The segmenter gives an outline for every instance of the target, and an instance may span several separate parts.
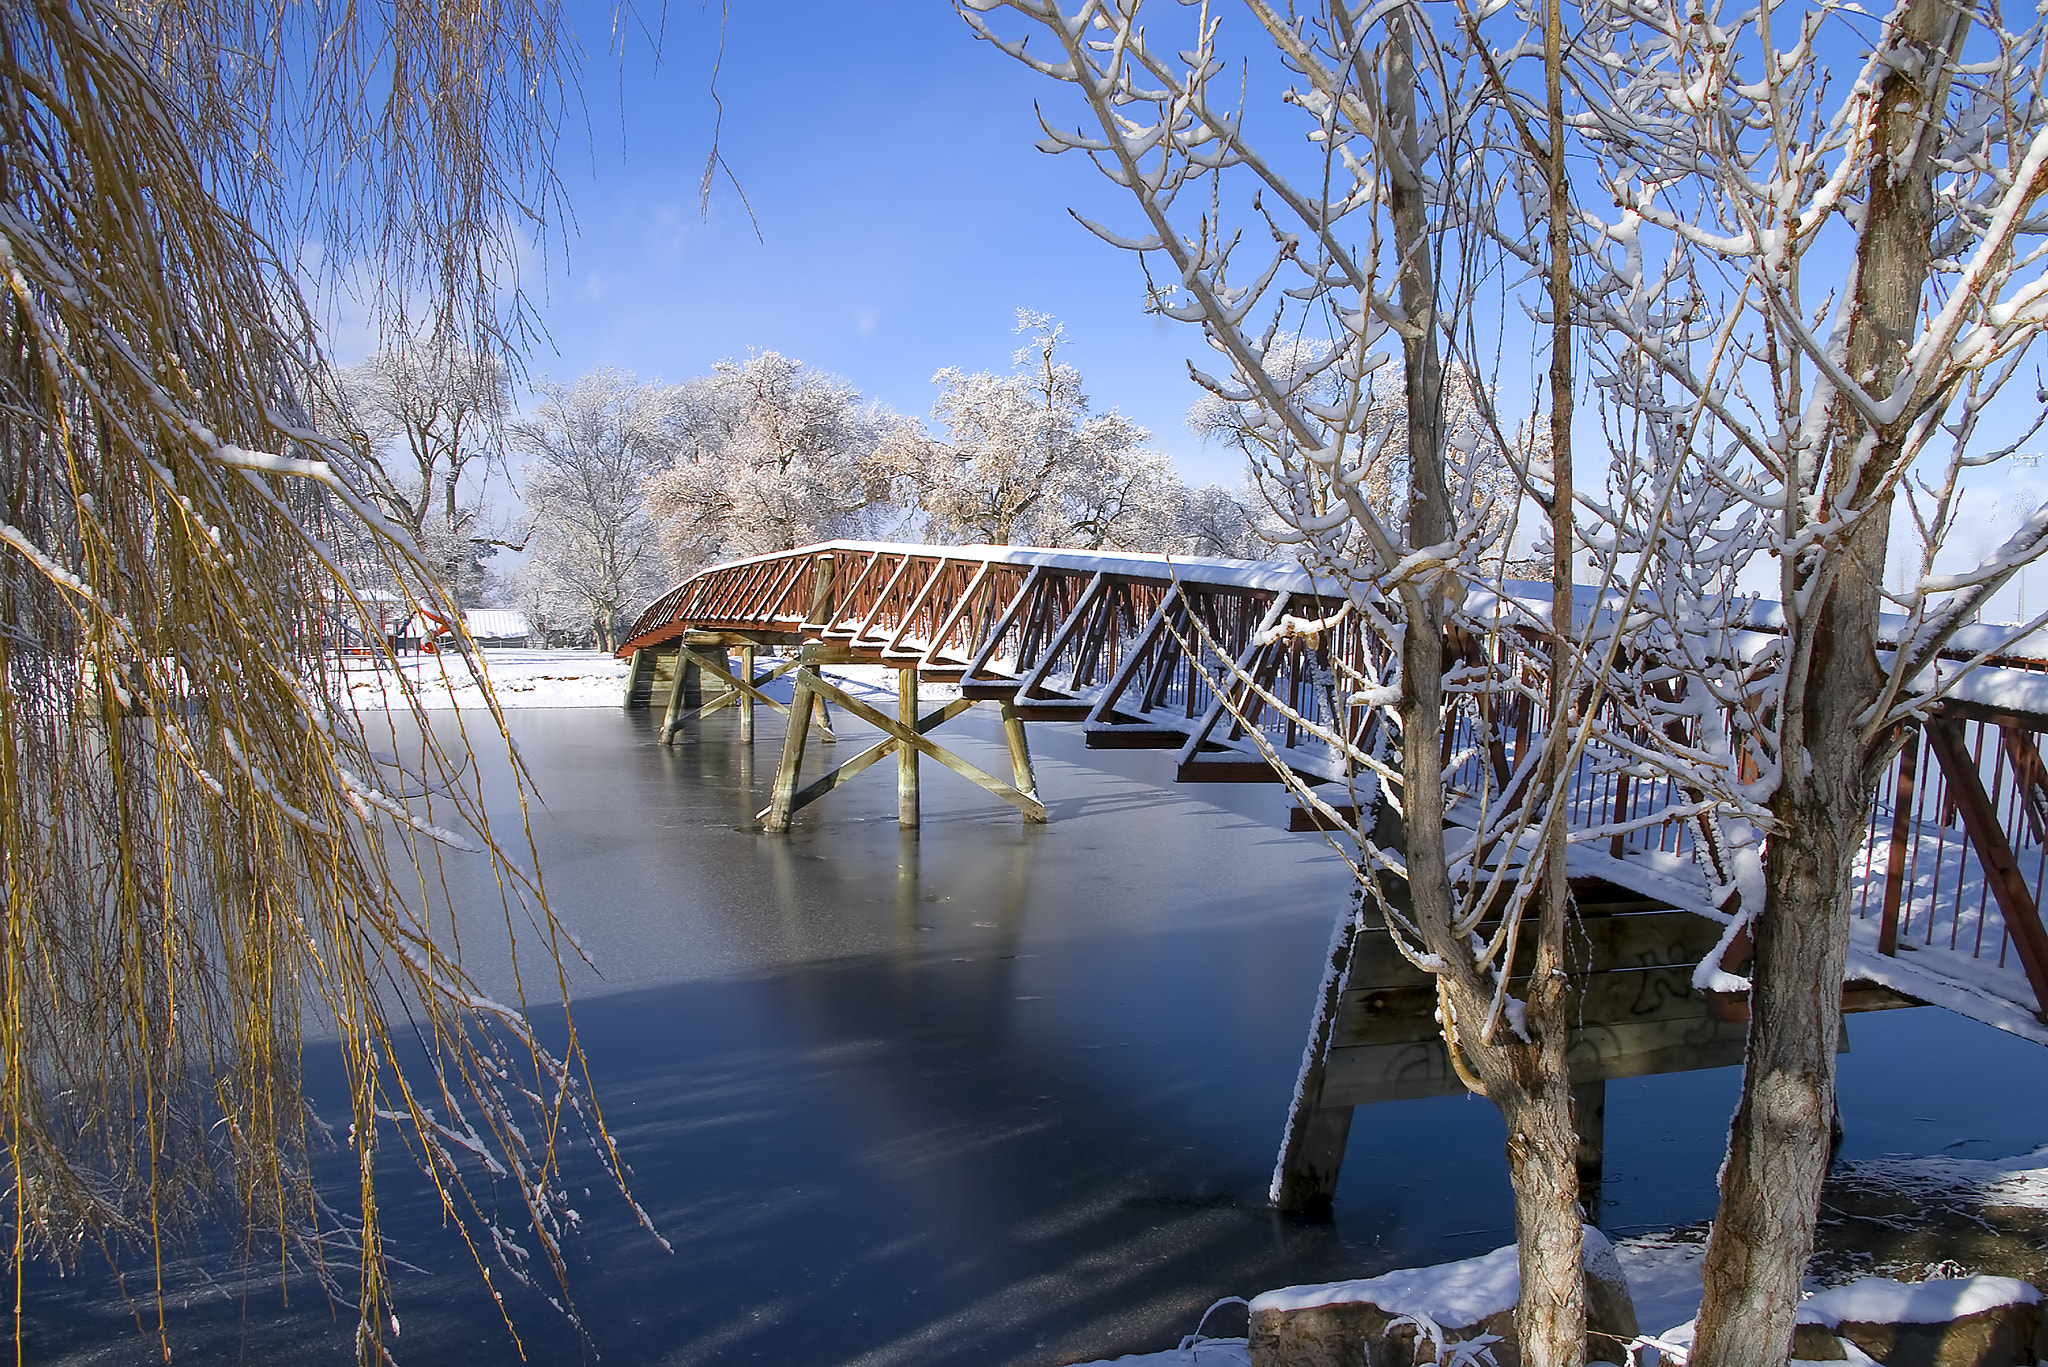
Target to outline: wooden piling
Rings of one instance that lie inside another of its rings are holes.
[[[815,691],[821,701],[828,698],[847,712],[880,731],[897,745],[912,747],[1019,809],[1027,822],[1042,823],[1046,820],[1044,807],[1033,793],[1004,782],[930,739],[924,732],[972,707],[971,701],[962,698],[910,727],[817,675],[809,662],[817,647],[806,647],[806,667],[798,672],[800,682]],[[881,756],[887,747],[876,745],[834,773],[842,774]],[[792,808],[801,804],[802,793],[793,795]]]
[[[898,745],[898,780],[899,826],[905,829],[916,829],[920,824],[920,753],[914,746]],[[918,728],[918,668],[898,669],[898,719],[905,728]]]
[[[750,692],[742,690],[738,703],[740,714],[740,738],[743,744],[750,746],[754,739],[754,698]],[[742,645],[739,649],[741,667],[739,677],[747,681],[750,686],[758,687],[755,677],[755,664],[756,648],[752,645]]]
[[[1023,720],[1013,700],[1005,697],[999,703],[1013,771],[1013,785],[1018,791],[1036,798],[1035,777]],[[1035,816],[1029,808],[1025,810],[1026,822],[1043,823],[1046,819],[1041,805]]]
[[[1572,1110],[1577,1136],[1576,1165],[1580,1202],[1587,1221],[1597,1224],[1601,1200],[1604,1159],[1604,1117],[1607,1081],[1603,1078],[1576,1083],[1572,1088]]]
[[[687,660],[679,653],[668,693],[658,738],[663,745],[672,744],[674,736],[680,728],[686,705],[686,681],[691,671],[686,668]]]
[[[1341,1173],[1354,1111],[1352,1104],[1321,1105],[1331,1048],[1337,1039],[1345,994],[1351,989],[1363,909],[1356,901],[1332,938],[1322,984],[1310,1028],[1310,1045],[1304,1054],[1280,1152],[1270,1186],[1269,1199],[1281,1212],[1322,1212],[1331,1206]],[[1400,839],[1398,823],[1383,801],[1376,804],[1380,820],[1374,835]]]
[[[653,653],[645,648],[636,648],[632,654],[622,707],[627,710],[649,706],[649,699],[644,695],[648,688],[653,668]]]
[[[762,816],[762,829],[766,832],[786,832],[789,828],[797,794],[805,742],[809,731],[815,698],[812,683],[814,676],[808,667],[796,670],[795,685],[780,763],[776,774],[770,806]]]

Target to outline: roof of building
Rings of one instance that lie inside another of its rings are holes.
[[[464,613],[465,623],[471,636],[478,639],[527,636],[531,630],[522,612],[505,609],[476,609]]]

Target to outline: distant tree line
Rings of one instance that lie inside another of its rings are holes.
[[[591,638],[604,649],[636,608],[670,584],[716,562],[839,538],[1030,545],[1254,558],[1274,553],[1246,499],[1219,485],[1188,486],[1141,428],[1115,411],[1094,412],[1079,371],[1063,359],[1064,330],[1050,318],[1020,312],[1020,330],[1030,335],[1008,375],[940,370],[930,426],[865,399],[846,381],[769,350],[718,363],[710,374],[679,383],[652,382],[607,366],[568,384],[539,381],[537,407],[514,420],[502,368],[444,348],[383,351],[337,375],[328,425],[377,456],[385,475],[381,496],[392,519],[410,530],[460,601],[517,607],[540,638]],[[490,519],[485,494],[490,478],[511,478],[522,508],[506,525]],[[524,551],[525,561],[504,575],[487,573],[484,560],[504,548]]]
[[[710,374],[671,384],[604,366],[567,385],[540,379],[532,412],[515,420],[503,367],[455,348],[418,347],[380,352],[336,375],[326,424],[377,457],[387,515],[410,532],[461,603],[517,608],[541,640],[587,640],[608,649],[636,609],[667,587],[712,564],[836,539],[1061,547],[1244,559],[1295,558],[1300,537],[1290,521],[1323,511],[1293,507],[1303,492],[1278,467],[1254,405],[1205,394],[1188,412],[1192,430],[1245,456],[1246,474],[1238,489],[1184,482],[1142,428],[1116,411],[1095,412],[1078,369],[1061,358],[1069,339],[1055,319],[1020,309],[1017,330],[1028,335],[1008,374],[941,369],[929,424],[865,399],[847,381],[771,350],[717,363]],[[1548,444],[1533,428],[1502,433],[1491,412],[1491,390],[1460,365],[1446,379],[1447,420],[1459,442],[1484,448],[1480,480],[1499,508],[1512,508],[1510,446],[1540,460]],[[1366,386],[1375,429],[1386,433],[1367,496],[1391,511],[1407,498],[1406,407],[1395,385]],[[1295,340],[1286,354],[1307,390],[1340,397],[1321,368],[1328,346]],[[507,480],[520,494],[517,514],[493,517],[486,495],[491,479]],[[503,548],[526,554],[515,570],[493,574],[484,563]]]

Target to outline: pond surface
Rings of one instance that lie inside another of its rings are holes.
[[[892,767],[882,765],[803,813],[786,838],[753,830],[780,747],[779,719],[766,714],[750,755],[726,712],[662,748],[648,713],[561,710],[509,714],[544,801],[532,821],[554,904],[602,971],[572,973],[578,1026],[637,1197],[675,1249],[665,1253],[594,1178],[570,1256],[587,1347],[532,1293],[505,1293],[530,1361],[632,1364],[1056,1364],[1171,1346],[1217,1298],[1481,1253],[1513,1238],[1500,1123],[1486,1102],[1450,1097],[1360,1110],[1334,1212],[1323,1221],[1277,1218],[1263,1202],[1331,927],[1349,892],[1348,870],[1318,837],[1287,833],[1277,787],[1172,785],[1167,754],[1085,751],[1077,728],[1031,727],[1050,825],[1030,828],[995,798],[927,763],[922,831],[898,832]],[[1889,1152],[2014,1153],[2048,1139],[2048,1100],[2038,1048],[1929,1008],[1855,1018],[1842,1078],[1849,1158]],[[1739,1077],[1725,1069],[1609,1084],[1604,1224],[1620,1232],[1707,1217]],[[230,1256],[200,1252],[172,1266],[170,1344],[185,1362],[347,1362],[353,1318],[305,1288],[244,1279]],[[399,1257],[400,1362],[517,1362],[518,1356],[478,1275],[418,1182],[394,1165],[382,1207]],[[160,1361],[152,1310],[144,1333],[102,1269],[63,1279],[33,1273],[26,1288],[29,1361],[107,1363]],[[940,737],[990,771],[1005,773],[999,728],[977,710]],[[471,964],[501,988],[509,969],[487,931],[464,937]],[[864,745],[865,728],[840,716],[841,755]],[[308,1070],[331,1079],[332,1049],[314,1046]],[[1212,1319],[1209,1331],[1242,1332],[1242,1311]]]

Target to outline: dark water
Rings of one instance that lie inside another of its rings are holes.
[[[675,1249],[665,1254],[588,1171],[571,1288],[591,1335],[584,1346],[536,1296],[512,1287],[505,1300],[532,1362],[1056,1364],[1170,1346],[1216,1298],[1485,1252],[1513,1237],[1498,1118],[1483,1101],[1453,1098],[1361,1109],[1331,1219],[1276,1218],[1262,1204],[1330,928],[1349,875],[1317,837],[1285,833],[1277,789],[1172,786],[1165,755],[1084,751],[1074,730],[1032,728],[1052,824],[1037,829],[959,778],[926,765],[924,830],[898,832],[892,769],[880,766],[801,816],[786,839],[752,830],[781,739],[770,715],[749,758],[726,714],[664,750],[644,713],[515,712],[514,731],[546,799],[533,821],[555,903],[604,974],[575,974],[576,1018],[637,1196]],[[2042,1074],[2039,1049],[1926,1009],[1856,1019],[1842,1076],[1850,1152],[2014,1153],[2048,1138],[2048,1093],[2000,1080]],[[1738,1078],[1726,1070],[1610,1083],[1605,1223],[1620,1231],[1706,1217]],[[172,1264],[170,1339],[179,1361],[347,1362],[353,1319],[305,1287],[278,1288],[216,1248]],[[488,1292],[418,1182],[395,1168],[383,1203],[398,1255],[420,1269],[398,1277],[399,1360],[416,1363],[518,1360]],[[144,1334],[103,1271],[26,1286],[28,1361],[116,1363],[159,1361],[152,1311]],[[1001,773],[1000,734],[975,715],[947,731],[968,757]],[[509,972],[485,916],[464,935],[470,961],[502,991]],[[316,1046],[309,1070],[331,1077],[332,1053]]]

